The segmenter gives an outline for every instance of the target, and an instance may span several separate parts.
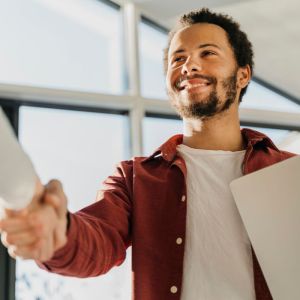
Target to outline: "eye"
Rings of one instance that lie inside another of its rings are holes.
[[[185,57],[184,56],[180,56],[175,58],[174,58],[173,62],[180,62],[184,61]]]
[[[202,57],[214,55],[217,54],[215,52],[208,50],[206,50],[202,52],[201,55]]]

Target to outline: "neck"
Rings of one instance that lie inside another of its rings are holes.
[[[233,115],[228,113],[228,114],[221,116],[217,115],[213,117],[206,120],[184,120],[184,131],[183,144],[193,148],[211,150],[237,151],[244,150],[245,148],[242,135],[240,129],[240,125],[238,116],[237,112]]]

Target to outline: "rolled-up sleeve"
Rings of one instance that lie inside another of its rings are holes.
[[[70,213],[70,222],[67,237],[67,244],[56,252],[51,260],[43,263],[36,262],[43,269],[63,275],[79,277],[88,277],[101,275],[109,271],[112,267],[120,265],[125,259],[127,247],[131,245],[131,222],[132,200],[132,161],[125,161],[119,164],[114,174],[106,179],[101,190],[97,193],[97,202],[75,213]]]

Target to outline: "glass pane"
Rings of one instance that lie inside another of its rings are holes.
[[[139,26],[140,62],[141,84],[141,92],[142,96],[149,98],[167,99],[166,91],[165,86],[165,78],[163,70],[163,50],[166,46],[167,42],[167,34],[162,32],[147,24],[142,21]]]
[[[280,148],[287,151],[294,153],[296,153],[300,155],[300,132],[298,131],[291,131],[280,144]]]
[[[69,200],[69,210],[75,211],[93,202],[101,183],[113,170],[115,164],[121,160],[128,158],[128,120],[126,116],[52,109],[22,107],[20,111],[20,129],[19,134],[21,143],[32,158],[38,173],[45,183],[51,178],[57,178],[62,181]],[[80,279],[64,277],[42,271],[32,261],[17,261],[16,300],[38,299],[42,300],[67,299],[80,300],[84,299],[95,300],[100,298],[107,299],[130,299],[131,283],[131,253],[128,249],[127,258],[123,265],[112,270],[104,276],[90,279]]]
[[[275,111],[296,112],[300,112],[300,105],[299,105],[276,93],[272,91],[253,81],[252,80],[245,95],[240,106],[240,107],[245,108],[258,109],[262,109]]]
[[[74,0],[70,1],[52,0],[2,0],[0,12],[0,33],[1,39],[0,50],[1,54],[0,59],[0,82],[4,83],[39,86],[43,87],[69,89],[95,92],[122,93],[122,63],[120,37],[121,16],[119,11],[99,1],[91,0]]]
[[[182,134],[182,120],[175,120],[159,118],[150,117],[146,117],[143,121],[143,151],[146,156],[150,155],[160,146],[172,136],[176,134]]]

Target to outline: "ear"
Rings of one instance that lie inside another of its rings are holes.
[[[237,86],[241,88],[241,89],[247,86],[251,79],[251,70],[249,65],[244,66],[246,67],[239,67],[237,74]]]

